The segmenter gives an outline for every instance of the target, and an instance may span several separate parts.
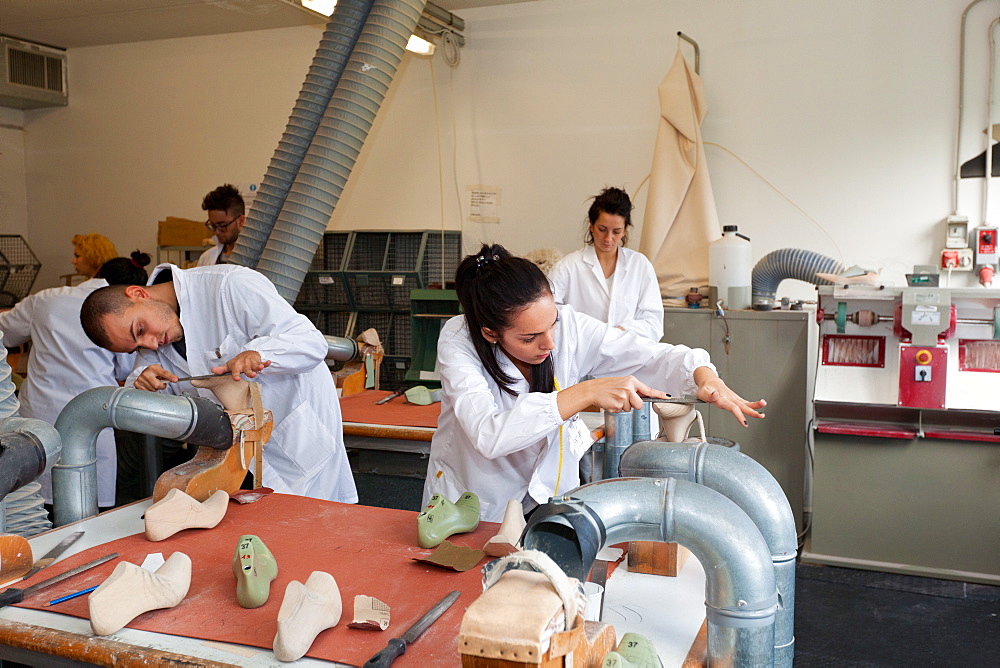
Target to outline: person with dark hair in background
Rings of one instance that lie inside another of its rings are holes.
[[[576,311],[585,313],[621,329],[632,331],[656,342],[663,337],[664,309],[655,270],[649,260],[640,253],[626,248],[631,220],[632,203],[627,193],[620,188],[608,187],[595,196],[588,212],[588,224],[585,239],[585,247],[562,258],[548,274],[556,304],[571,304]]]
[[[84,333],[79,316],[82,303],[94,290],[111,285],[144,285],[148,277],[145,268],[150,262],[150,256],[137,250],[128,258],[112,258],[97,269],[95,277],[75,286],[46,289],[25,298],[8,311],[0,313],[0,329],[6,347],[21,345],[30,339],[32,344],[26,377],[19,392],[22,417],[37,418],[53,424],[67,403],[80,394],[92,388],[116,385],[127,377],[133,367],[134,355],[110,352],[93,344]],[[115,505],[116,473],[116,449],[113,434],[110,428],[99,433],[97,444],[98,505],[106,509]],[[46,504],[52,502],[50,474],[46,472],[40,480]]]
[[[576,311],[571,305],[556,306],[547,280],[538,267],[526,259],[513,256],[500,245],[483,245],[479,253],[465,257],[456,272],[456,290],[465,314],[449,319],[440,332],[437,352],[442,384],[441,415],[432,441],[424,494],[424,505],[435,492],[453,501],[468,490],[479,496],[482,520],[501,522],[508,500],[519,501],[526,513],[555,495],[579,486],[578,461],[592,442],[577,413],[592,404],[613,412],[642,407],[642,396],[666,398],[661,388],[674,395],[696,394],[699,398],[733,414],[745,426],[747,416],[762,418],[763,401],[748,402],[736,394],[718,377],[706,351],[654,342]],[[577,379],[589,374],[603,377],[576,383]]]
[[[233,250],[246,219],[244,199],[237,188],[230,184],[224,184],[205,195],[201,207],[207,214],[206,228],[216,237],[215,246],[202,253],[197,262],[197,266],[206,266],[227,263]]]

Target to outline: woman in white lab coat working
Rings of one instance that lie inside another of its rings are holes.
[[[548,276],[556,303],[572,305],[576,311],[585,313],[621,329],[627,330],[654,341],[659,341],[663,335],[664,310],[655,271],[647,258],[640,253],[626,248],[631,220],[632,203],[624,190],[610,187],[594,197],[588,213],[585,247],[564,257],[553,267]]]
[[[424,505],[435,492],[454,502],[466,490],[479,495],[482,520],[501,522],[508,500],[517,500],[526,513],[555,494],[567,492],[579,485],[578,461],[591,444],[590,434],[576,414],[591,404],[612,412],[642,407],[641,397],[692,394],[731,413],[746,426],[746,416],[760,417],[764,401],[747,402],[736,394],[718,377],[706,351],[662,344],[606,324],[567,305],[556,306],[547,279],[535,265],[525,259],[511,256],[502,246],[483,246],[479,253],[465,258],[456,272],[456,289],[465,314],[449,319],[439,335],[438,354],[442,385],[441,413],[432,443],[424,492]],[[590,374],[602,377],[570,385],[563,382]]]

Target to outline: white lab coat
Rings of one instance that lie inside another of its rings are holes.
[[[243,351],[254,350],[272,363],[253,381],[261,384],[263,406],[273,412],[274,424],[272,436],[264,448],[262,484],[279,492],[355,504],[358,499],[343,440],[340,406],[332,376],[324,360],[329,348],[325,338],[306,317],[294,311],[262,274],[241,266],[226,264],[182,270],[173,265],[160,264],[152,273],[150,284],[161,271],[170,268],[179,305],[187,356],[186,361],[172,345],[137,352],[136,366],[129,378],[130,385],[146,366],[155,363],[180,376],[198,376],[211,373],[211,368],[222,365]],[[215,395],[208,389],[199,390],[186,383],[167,384],[170,393],[195,393],[215,401]]]
[[[556,303],[571,305],[577,310],[617,327],[621,327],[654,341],[659,341],[663,338],[664,309],[655,270],[645,255],[623,247],[619,247],[613,285],[610,291],[594,247],[588,244],[582,249],[564,256],[551,270],[548,276]]]
[[[467,490],[479,495],[482,520],[501,522],[507,502],[514,499],[528,506],[546,502],[555,492],[565,493],[579,485],[578,461],[591,445],[590,435],[577,414],[563,422],[558,411],[556,393],[528,392],[528,383],[500,349],[494,348],[502,369],[517,381],[512,387],[518,396],[506,395],[489,375],[474,350],[464,315],[449,319],[440,332],[437,352],[442,384],[441,414],[432,442],[423,498],[425,506],[431,495],[437,492],[453,501]],[[556,380],[565,389],[564,379],[576,379],[589,374],[600,376],[634,375],[650,386],[677,396],[697,391],[692,374],[698,366],[712,367],[707,351],[653,342],[632,332],[624,332],[562,304],[555,334],[555,349],[551,352]],[[560,431],[562,431],[562,453],[560,457]]]
[[[24,298],[11,310],[0,314],[0,328],[5,346],[17,346],[30,339],[32,343],[26,378],[19,392],[21,417],[40,419],[53,425],[67,403],[83,392],[97,387],[114,386],[127,377],[135,355],[112,353],[91,343],[80,323],[80,307],[90,292],[109,284],[103,279],[90,279],[76,286],[46,289]],[[109,428],[100,432],[97,441],[97,458],[98,505],[102,507],[114,506],[117,460],[113,430]],[[43,497],[47,503],[52,503],[51,476],[47,471],[40,479]]]
[[[223,253],[224,246],[216,238],[214,247],[205,250],[199,257],[196,266],[200,267],[205,266],[211,266],[217,264],[219,257]]]

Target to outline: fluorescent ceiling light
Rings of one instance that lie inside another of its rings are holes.
[[[331,16],[337,3],[337,0],[301,0],[302,6],[306,8],[327,16]]]
[[[436,46],[431,42],[415,35],[411,35],[405,48],[409,51],[419,55],[425,55],[429,56],[433,54]]]

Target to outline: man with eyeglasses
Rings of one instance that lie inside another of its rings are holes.
[[[202,208],[207,214],[206,228],[215,236],[216,242],[214,247],[204,252],[199,258],[196,266],[207,266],[228,263],[230,257],[245,221],[245,204],[239,190],[231,184],[225,184],[208,193],[203,199]]]

